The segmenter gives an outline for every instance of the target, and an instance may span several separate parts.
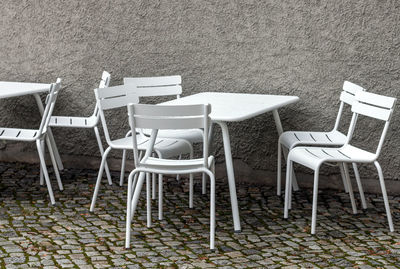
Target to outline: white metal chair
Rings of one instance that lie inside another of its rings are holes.
[[[111,139],[104,111],[120,108],[126,108],[128,103],[137,102],[138,98],[135,92],[135,87],[128,85],[121,85],[112,87],[95,89],[95,94],[104,133],[108,146],[103,155],[101,164],[90,209],[90,211],[94,211],[95,204],[100,186],[103,173],[107,157],[111,149],[128,150],[133,148],[131,136],[127,136],[117,139]],[[190,143],[184,140],[176,139],[161,138],[156,141],[153,153],[156,153],[157,156],[161,158],[169,158],[181,155],[182,154],[189,154],[193,151]],[[145,151],[149,142],[150,138],[140,133],[137,133],[133,136],[137,137],[139,150]],[[162,202],[159,205],[160,210],[159,211],[162,217]],[[162,185],[158,187],[161,189]]]
[[[377,160],[381,151],[393,112],[396,98],[388,97],[376,94],[366,92],[358,91],[355,96],[352,106],[352,110],[353,114],[345,144],[339,148],[307,147],[297,147],[292,149],[289,153],[287,163],[287,168],[286,182],[289,182],[286,186],[285,199],[284,218],[288,218],[288,212],[291,201],[291,191],[293,163],[298,163],[314,170],[314,180],[313,199],[312,216],[311,233],[315,235],[316,225],[317,203],[319,175],[319,170],[322,164],[327,163],[374,163],[377,169],[388,221],[391,233],[394,230],[383,175],[381,167]],[[361,115],[380,120],[385,122],[380,139],[378,143],[376,151],[372,153],[368,151],[350,144],[355,128],[358,115]],[[346,169],[345,177],[349,190],[350,196],[352,196],[352,188],[348,172]],[[353,212],[357,213],[353,196],[351,199]]]
[[[62,116],[52,116],[50,120],[49,126],[54,127],[77,128],[93,128],[97,141],[99,149],[102,157],[104,153],[103,146],[97,125],[98,125],[100,116],[99,115],[99,110],[97,104],[96,105],[93,114],[89,117],[84,117]],[[110,80],[110,75],[107,71],[103,71],[102,76],[100,83],[99,88],[104,88],[109,86]],[[107,163],[105,163],[105,169],[108,181],[111,186],[112,181],[109,169]]]
[[[182,160],[172,160],[150,157],[153,151],[153,147],[156,143],[158,130],[185,129],[201,128],[204,129],[204,133],[208,133],[210,121],[209,115],[211,111],[210,105],[163,106],[159,105],[130,104],[128,107],[130,124],[133,131],[139,128],[145,128],[152,129],[151,139],[144,157],[141,160],[138,155],[138,142],[136,136],[133,136],[133,149],[135,165],[136,168],[130,173],[128,180],[127,210],[126,229],[126,238],[125,247],[129,249],[130,243],[131,221],[136,208],[142,187],[145,173],[172,174],[206,173],[210,178],[210,249],[214,249],[215,241],[215,194],[214,157],[208,155],[208,135],[203,135],[203,157],[198,159]],[[151,227],[151,213],[150,180],[148,176],[146,182],[147,196],[147,226]],[[139,176],[136,185],[132,180],[139,172]],[[131,194],[134,189],[134,195]]]
[[[135,92],[139,98],[144,97],[167,96],[176,96],[178,99],[182,93],[182,89],[181,85],[182,81],[181,76],[177,75],[173,76],[142,77],[130,77],[124,78],[124,84],[133,86],[136,88]],[[203,132],[199,129],[191,129],[189,130],[161,130],[158,134],[158,138],[184,139],[193,145],[195,143],[199,143],[203,141]],[[124,178],[125,170],[126,150],[123,151],[120,185],[122,186]],[[155,199],[156,181],[153,173],[152,187],[152,198]],[[142,131],[146,136],[150,136],[152,130],[144,129]],[[193,208],[193,198],[190,198],[189,207]],[[203,176],[203,195],[205,192],[205,179]],[[190,188],[193,189],[193,180],[191,177],[190,182]]]
[[[59,174],[53,149],[51,146],[50,141],[47,135],[47,129],[56,101],[59,92],[61,88],[61,79],[58,78],[56,83],[51,84],[49,92],[46,99],[46,105],[43,113],[42,118],[40,125],[38,129],[30,129],[8,128],[0,128],[0,140],[4,140],[21,141],[31,142],[35,141],[37,148],[40,162],[40,166],[43,172],[45,180],[48,190],[51,202],[54,206],[55,202],[54,196],[45,161],[45,157],[44,152],[45,152],[44,145],[45,144],[41,142],[45,140],[48,146],[51,159],[54,170],[57,180],[58,185],[60,190],[63,190],[63,186]]]
[[[365,91],[365,89],[351,82],[345,81],[343,85],[343,90],[340,96],[340,105],[333,130],[326,132],[296,131],[288,131],[283,133],[279,138],[278,146],[277,189],[277,195],[281,195],[281,170],[282,150],[282,146],[290,151],[292,149],[298,146],[342,146],[346,141],[346,135],[339,131],[339,128],[344,108],[346,104],[351,106],[354,99],[354,95],[359,91]],[[357,164],[353,163],[353,169],[358,186],[363,209],[367,209],[367,206],[357,167]],[[348,192],[348,187],[345,180],[345,170],[348,169],[346,163],[338,163],[341,173],[345,191]]]

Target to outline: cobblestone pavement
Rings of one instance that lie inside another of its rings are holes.
[[[235,234],[233,230],[227,185],[220,180],[217,187],[217,211],[216,252],[208,250],[208,227],[209,205],[207,195],[201,195],[199,181],[195,187],[195,209],[188,209],[188,191],[187,180],[177,181],[171,178],[165,184],[164,221],[157,221],[157,205],[153,200],[153,228],[146,228],[144,199],[141,199],[139,211],[133,222],[132,249],[124,250],[126,187],[102,185],[95,213],[89,213],[89,206],[97,171],[66,169],[62,174],[65,189],[62,193],[56,189],[55,179],[53,183],[57,203],[55,207],[48,204],[47,188],[39,186],[37,165],[15,164],[0,164],[0,267],[5,268],[167,268],[219,267],[232,268],[305,268],[309,267],[338,268],[346,267],[357,268],[395,268],[400,266],[400,234],[389,232],[381,196],[367,195],[369,209],[356,215],[352,215],[348,195],[334,191],[320,191],[317,230],[317,235],[310,236],[311,191],[303,190],[294,195],[294,205],[289,220],[282,220],[283,200],[275,195],[275,188],[238,185],[238,194],[243,232]],[[399,230],[400,208],[399,197],[390,197],[395,226]],[[118,173],[113,173],[114,181],[118,179]]]

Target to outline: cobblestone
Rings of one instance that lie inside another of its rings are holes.
[[[126,186],[102,184],[95,213],[90,213],[89,208],[97,171],[68,169],[62,171],[65,191],[57,191],[54,176],[52,181],[57,203],[54,207],[49,204],[46,187],[39,185],[37,165],[15,164],[0,164],[0,268],[199,268],[340,268],[344,267],[367,268],[400,268],[400,233],[389,233],[382,199],[376,195],[367,194],[368,209],[356,215],[352,215],[348,195],[330,190],[321,190],[319,196],[317,235],[310,235],[310,223],[312,194],[310,190],[301,190],[293,195],[294,203],[288,220],[282,219],[283,199],[275,195],[275,188],[244,185],[238,185],[238,195],[241,217],[242,233],[233,233],[228,187],[224,180],[219,179],[217,186],[217,211],[216,252],[208,250],[208,224],[209,200],[207,195],[201,195],[200,181],[195,184],[194,210],[188,208],[187,180],[165,179],[164,212],[164,221],[157,221],[157,201],[152,201],[153,226],[147,229],[144,199],[140,201],[138,210],[132,225],[132,249],[124,249]],[[400,218],[400,199],[390,196],[394,225],[398,225]],[[113,173],[114,181],[118,179],[119,173]],[[12,175],[21,175],[20,170],[24,170],[25,177]]]

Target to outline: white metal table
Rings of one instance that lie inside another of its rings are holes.
[[[240,232],[241,228],[236,191],[235,181],[229,133],[227,122],[236,122],[241,121],[255,117],[264,113],[272,111],[279,136],[283,131],[282,126],[278,112],[278,109],[296,102],[300,99],[296,96],[271,95],[257,94],[231,93],[209,92],[204,92],[162,103],[165,105],[180,105],[199,104],[206,103],[211,104],[211,112],[210,117],[212,121],[221,127],[223,139],[225,158],[226,162],[231,202],[234,227],[235,231]]]
[[[38,106],[39,111],[42,116],[44,109],[44,107],[40,97],[40,93],[48,93],[50,88],[50,84],[40,83],[13,82],[0,81],[0,99],[2,99],[27,95],[33,95]],[[63,165],[50,128],[49,126],[47,130],[51,145],[53,149],[59,170],[63,170]]]

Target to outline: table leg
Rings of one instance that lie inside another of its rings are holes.
[[[283,130],[279,115],[278,110],[273,110],[273,115],[277,130],[279,137],[283,132]],[[293,189],[294,191],[298,191],[299,189],[294,171],[293,172],[292,179]],[[288,150],[284,147],[282,147],[282,149],[285,160],[287,160]]]
[[[221,128],[222,132],[224,148],[226,165],[227,169],[227,173],[229,186],[231,203],[233,219],[234,227],[235,232],[240,232],[241,230],[240,220],[239,213],[237,198],[236,190],[234,173],[232,156],[230,143],[229,132],[226,122],[216,122]]]
[[[48,127],[47,130],[48,137],[50,141],[50,143],[54,152],[55,157],[57,164],[59,170],[63,170],[64,168],[58,151],[57,147],[55,143],[54,137],[53,135],[50,127]],[[34,94],[34,97],[38,106],[40,114],[43,115],[44,109],[44,107],[40,97],[39,94]]]

